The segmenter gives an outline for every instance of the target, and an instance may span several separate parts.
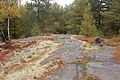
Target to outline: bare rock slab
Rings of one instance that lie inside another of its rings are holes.
[[[89,75],[100,76],[98,77],[102,80],[120,80],[120,65],[113,62],[90,62],[87,64],[88,73]]]

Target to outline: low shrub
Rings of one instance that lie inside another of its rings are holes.
[[[109,46],[120,46],[120,37],[115,37],[117,38],[113,38],[109,39],[108,43],[106,44]]]
[[[82,37],[78,36],[74,38],[76,38],[76,39],[88,42],[89,43],[94,43],[95,41],[95,37]]]

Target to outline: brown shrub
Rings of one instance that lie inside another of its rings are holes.
[[[116,37],[118,38],[113,38],[109,39],[108,43],[106,44],[109,46],[120,46],[120,37]]]
[[[95,38],[97,37],[82,37],[79,36],[75,37],[76,39],[88,42],[89,43],[94,43],[95,42]],[[100,40],[104,40],[103,41],[107,39],[100,38],[102,39]]]
[[[74,38],[76,38],[76,39],[88,42],[89,43],[94,43],[95,39],[95,37],[82,37],[78,36]]]

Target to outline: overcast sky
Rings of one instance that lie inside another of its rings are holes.
[[[56,2],[61,5],[64,6],[67,4],[67,5],[72,3],[74,0],[54,0],[52,1]],[[26,4],[24,3],[28,1],[29,2],[32,0],[22,0],[22,4]]]

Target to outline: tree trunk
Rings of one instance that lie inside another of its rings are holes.
[[[8,0],[8,7],[9,5],[8,10],[9,11],[8,18],[8,24],[7,28],[8,34],[8,41],[9,43],[11,39],[10,36],[10,10],[11,0]]]
[[[7,26],[8,34],[8,41],[10,41],[10,18],[8,18],[8,28]]]
[[[6,38],[4,33],[1,27],[1,32],[3,37],[6,43]]]

